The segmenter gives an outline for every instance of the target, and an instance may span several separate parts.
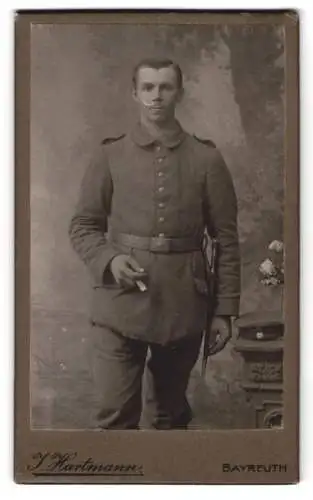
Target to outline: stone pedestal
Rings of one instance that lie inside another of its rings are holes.
[[[281,313],[274,311],[260,311],[253,313],[248,313],[243,315],[236,320],[235,325],[238,330],[238,336],[234,347],[242,356],[244,360],[244,368],[242,382],[242,386],[246,394],[247,400],[251,402],[255,410],[255,428],[263,428],[282,427],[283,423],[283,403],[282,399],[283,387],[283,348],[284,326]]]

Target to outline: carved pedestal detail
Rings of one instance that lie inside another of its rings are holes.
[[[244,369],[243,373],[242,386],[246,393],[248,400],[252,403],[255,410],[255,428],[265,428],[282,427],[283,423],[283,403],[282,399],[283,387],[283,343],[284,325],[280,314],[273,311],[246,314],[238,318],[235,324],[238,330],[238,336],[235,345],[235,349],[243,356],[244,362]]]

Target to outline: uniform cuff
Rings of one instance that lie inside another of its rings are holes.
[[[91,271],[94,278],[96,284],[101,285],[105,283],[110,284],[114,279],[112,274],[110,271],[109,266],[111,262],[114,257],[121,253],[111,248],[106,248],[101,254],[93,263],[91,267]]]
[[[217,298],[217,306],[215,311],[215,315],[220,316],[237,316],[239,313],[240,299],[239,295],[235,297],[223,297]]]

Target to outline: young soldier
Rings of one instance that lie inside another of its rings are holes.
[[[185,395],[191,371],[198,357],[206,318],[208,301],[212,300],[208,292],[202,241],[205,229],[219,241],[216,306],[211,328],[219,349],[223,348],[231,337],[231,317],[238,314],[240,287],[240,265],[237,229],[237,203],[231,177],[221,155],[211,141],[201,140],[183,130],[175,116],[176,105],[183,97],[182,73],[178,65],[169,60],[144,60],[134,69],[132,93],[138,107],[139,118],[130,131],[118,137],[105,139],[83,178],[78,204],[70,225],[70,239],[75,250],[90,270],[94,285],[91,318],[93,326],[90,338],[94,353],[93,359],[100,405],[96,418],[98,429],[124,429],[139,428],[143,399],[146,424],[155,429],[187,428],[191,418],[191,410]],[[145,365],[145,391],[142,399],[142,385]]]

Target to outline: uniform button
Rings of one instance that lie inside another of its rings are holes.
[[[155,151],[160,151],[161,148],[158,144],[155,149],[157,150]]]
[[[159,209],[160,208],[164,208],[165,207],[165,203],[162,203],[162,202],[158,204]]]
[[[159,217],[159,222],[164,222],[165,218],[164,220],[164,217]]]
[[[164,191],[164,187],[162,186],[161,185],[158,189],[159,192],[163,192]]]
[[[158,236],[162,238],[163,237],[165,236],[165,233],[159,233]]]
[[[157,158],[158,163],[159,162],[161,162],[165,159],[162,157],[161,157]]]
[[[164,176],[164,173],[162,172],[158,172],[158,176],[160,177]]]

